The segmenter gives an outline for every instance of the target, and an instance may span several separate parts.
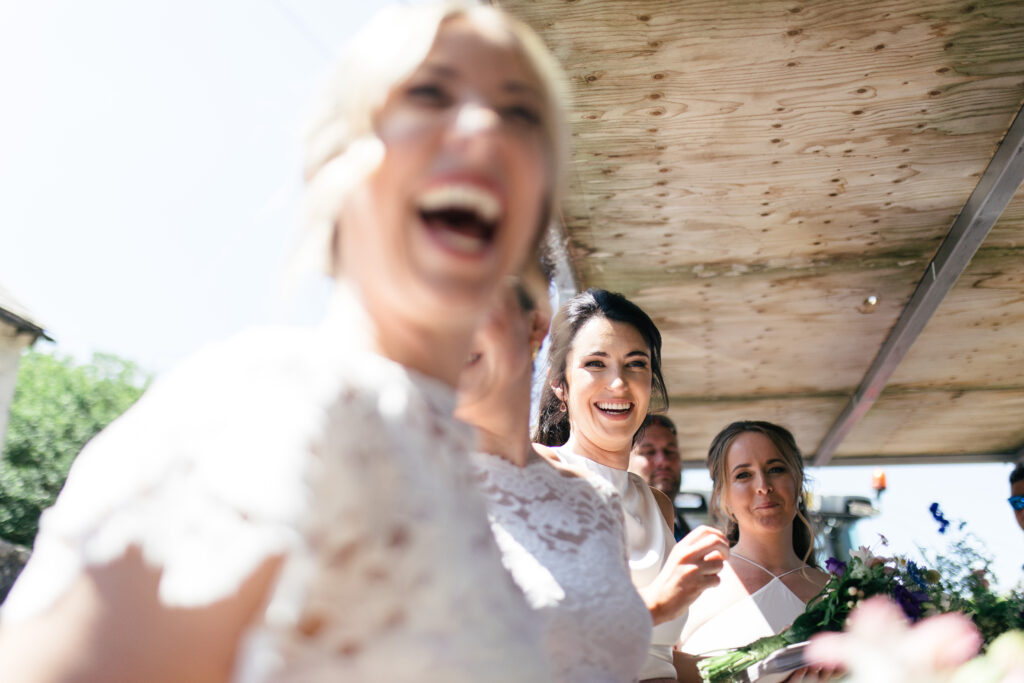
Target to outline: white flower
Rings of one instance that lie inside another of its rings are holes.
[[[851,549],[849,552],[851,559],[859,560],[863,565],[867,566],[870,561],[875,556],[867,546],[861,546],[856,550]]]
[[[870,549],[864,546],[860,546],[857,550],[850,549],[851,562],[848,570],[850,578],[857,579],[861,579],[866,577],[868,573],[868,564],[874,557]]]

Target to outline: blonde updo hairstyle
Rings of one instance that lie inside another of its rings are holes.
[[[710,509],[716,520],[725,530],[730,547],[739,540],[740,532],[735,518],[725,506],[724,493],[729,474],[727,468],[727,455],[730,447],[737,437],[748,432],[760,433],[769,439],[791,472],[798,495],[798,503],[796,517],[793,522],[793,547],[798,557],[811,566],[815,566],[813,529],[808,519],[805,503],[805,482],[803,457],[791,432],[776,424],[764,421],[738,421],[730,424],[715,436],[709,449],[707,465],[713,484],[710,505]]]
[[[314,268],[333,276],[337,275],[335,246],[338,217],[351,189],[377,167],[384,149],[376,133],[376,119],[394,87],[409,77],[426,57],[444,21],[465,15],[487,30],[503,31],[518,49],[540,83],[543,102],[542,127],[548,143],[550,178],[537,238],[539,244],[562,192],[561,181],[567,161],[568,133],[565,117],[565,80],[559,65],[534,31],[524,23],[495,8],[467,2],[444,2],[394,6],[382,9],[359,32],[348,45],[317,106],[306,136],[304,174],[306,183],[304,223],[299,250],[300,268]]]

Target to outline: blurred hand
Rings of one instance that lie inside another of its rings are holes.
[[[674,546],[661,570],[653,582],[639,591],[650,611],[655,625],[674,619],[684,612],[703,591],[719,583],[719,574],[730,551],[727,540],[722,531],[706,526],[700,526],[686,536]]]
[[[810,665],[793,671],[782,683],[824,683],[829,680],[841,677],[844,672],[842,667],[823,665]]]

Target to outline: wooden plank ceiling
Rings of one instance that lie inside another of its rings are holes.
[[[596,286],[622,292],[648,310],[663,332],[666,379],[686,461],[703,463],[712,435],[733,419],[768,419],[790,426],[806,455],[811,457],[863,377],[1024,100],[1024,0],[749,0],[502,0],[500,4],[536,28],[563,63],[570,80],[574,152],[570,190],[563,217],[579,288]],[[873,407],[840,445],[832,462],[919,456],[923,461],[1016,454],[1024,444],[1024,200],[1019,191]]]

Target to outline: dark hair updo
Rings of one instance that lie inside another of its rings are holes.
[[[568,441],[570,430],[568,413],[560,410],[561,401],[552,388],[556,386],[567,391],[566,372],[567,357],[578,332],[591,318],[598,317],[631,325],[639,332],[649,347],[652,376],[652,407],[659,400],[658,409],[665,409],[669,403],[661,367],[661,335],[651,318],[639,307],[620,294],[593,288],[576,295],[562,306],[552,322],[548,354],[549,366],[547,380],[541,391],[538,424],[533,440],[547,446],[560,446]]]

